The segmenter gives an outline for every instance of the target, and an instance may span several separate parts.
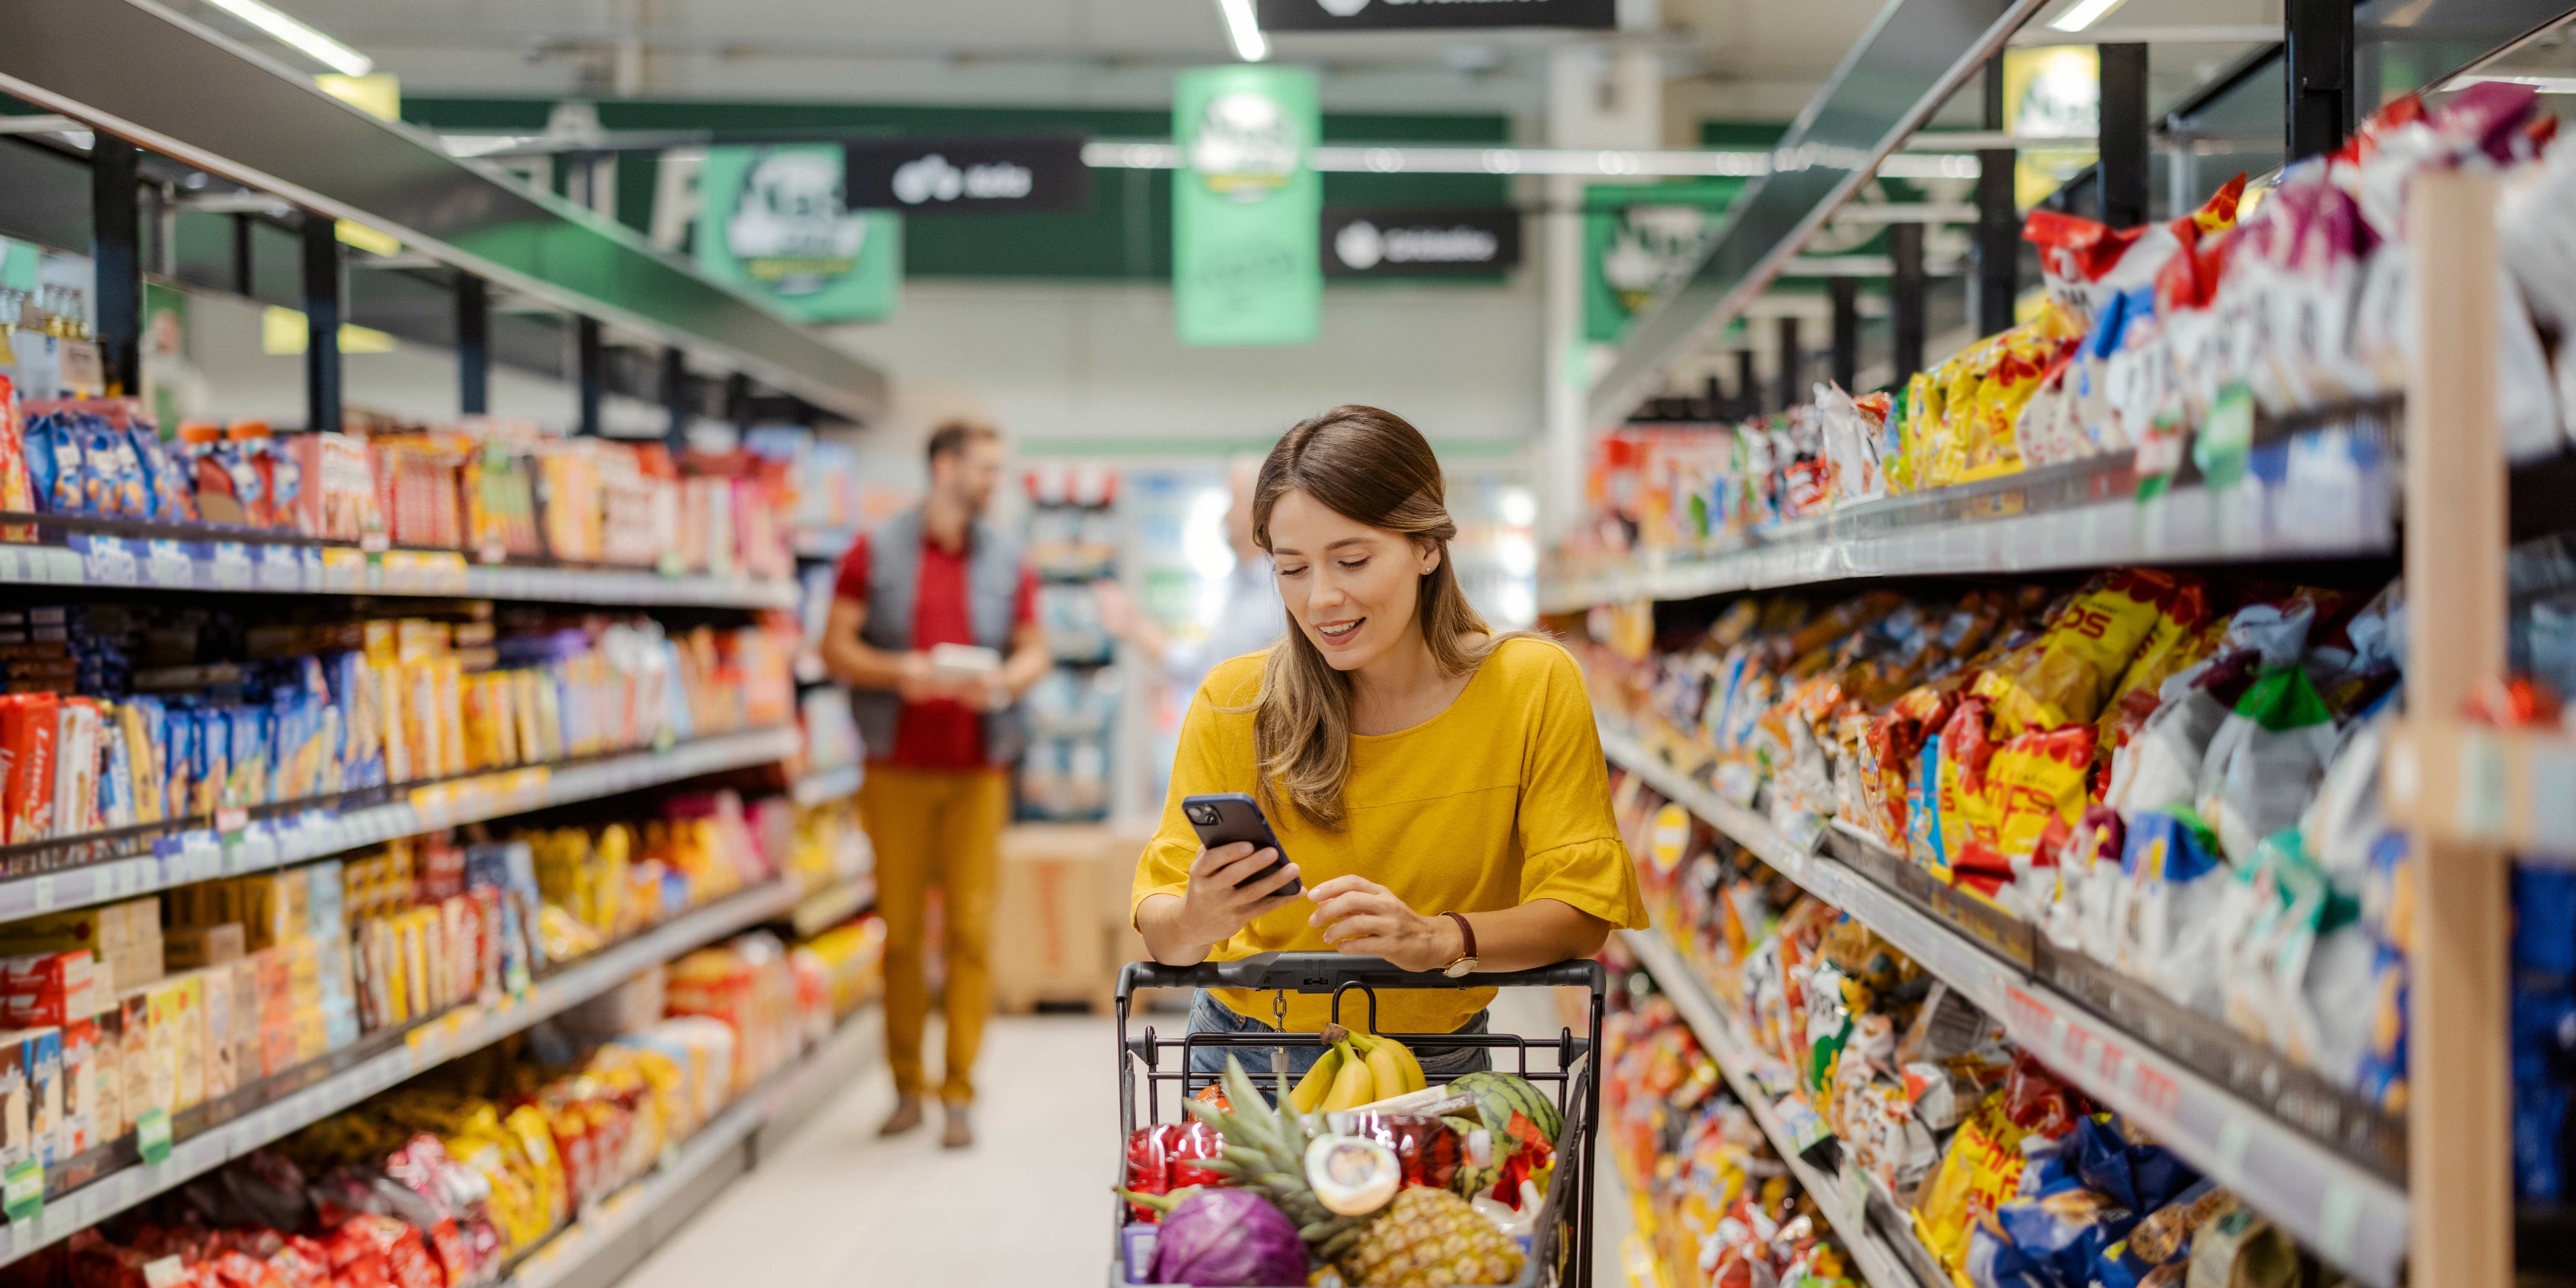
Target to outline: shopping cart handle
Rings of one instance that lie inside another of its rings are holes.
[[[1480,987],[1584,987],[1598,993],[1605,989],[1606,975],[1600,962],[1583,958],[1525,971],[1478,973],[1455,979],[1438,972],[1406,971],[1379,957],[1322,952],[1266,952],[1239,959],[1177,967],[1151,962],[1130,962],[1121,971],[1117,995],[1123,998],[1139,988],[1233,988],[1327,994],[1350,983],[1393,989],[1450,989]]]

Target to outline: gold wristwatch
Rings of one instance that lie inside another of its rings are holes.
[[[1442,973],[1451,978],[1460,978],[1475,972],[1478,967],[1477,946],[1474,930],[1464,914],[1444,911],[1443,915],[1453,920],[1461,931],[1463,952],[1459,957],[1442,968]]]

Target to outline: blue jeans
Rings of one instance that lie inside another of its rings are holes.
[[[1490,1048],[1478,1046],[1438,1047],[1424,1041],[1411,1047],[1428,1080],[1435,1083],[1491,1068]],[[1276,1032],[1271,1025],[1235,1013],[1203,989],[1197,991],[1189,1019],[1189,1033],[1195,1035]],[[1209,1077],[1221,1074],[1231,1053],[1257,1081],[1270,1071],[1273,1048],[1253,1046],[1191,1046],[1188,1072]],[[1292,1080],[1307,1073],[1326,1050],[1320,1046],[1286,1046]],[[1481,1011],[1455,1033],[1482,1034],[1489,1032],[1490,1011]],[[1364,1007],[1365,1003],[1355,998],[1353,1003]]]

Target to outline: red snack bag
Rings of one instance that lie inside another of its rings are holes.
[[[53,693],[27,693],[0,698],[0,768],[5,768],[5,782],[0,782],[0,829],[9,844],[22,844],[45,838],[53,829],[54,751],[58,732],[60,699]]]
[[[1160,1124],[1132,1131],[1127,1147],[1126,1189],[1140,1195],[1158,1195],[1195,1185],[1218,1185],[1224,1178],[1193,1162],[1223,1157],[1224,1145],[1220,1135],[1204,1124],[1194,1121],[1184,1124]],[[1138,1221],[1159,1222],[1159,1214],[1142,1205],[1130,1203],[1131,1212]]]

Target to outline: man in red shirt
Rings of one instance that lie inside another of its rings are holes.
[[[922,1034],[928,1005],[923,958],[927,892],[934,882],[943,890],[945,1051],[943,1145],[970,1145],[971,1074],[991,996],[986,953],[1001,833],[1010,808],[1010,770],[1025,742],[1017,701],[1051,666],[1035,614],[1035,580],[1012,543],[981,520],[1003,475],[1004,451],[996,430],[982,424],[952,423],[933,433],[928,446],[930,485],[922,504],[859,538],[841,562],[820,652],[828,672],[848,686],[870,761],[859,804],[875,851],[879,909],[887,928],[884,969],[887,1049],[899,1099],[883,1133],[907,1132],[923,1120]]]

